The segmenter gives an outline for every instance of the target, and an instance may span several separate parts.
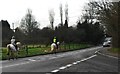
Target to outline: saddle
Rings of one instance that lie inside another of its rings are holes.
[[[13,50],[17,50],[17,45],[15,44],[10,44],[11,48],[13,48]]]
[[[16,48],[17,51],[17,45],[15,43],[14,47]]]

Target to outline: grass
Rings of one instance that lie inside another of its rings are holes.
[[[19,57],[20,58],[33,56],[46,54],[53,53],[48,51],[49,49],[50,51],[50,45],[47,47],[46,48],[43,44],[42,47],[38,45],[34,45],[33,47],[33,45],[29,45],[28,48],[28,54],[27,51],[25,49],[21,49],[19,52],[18,58]],[[82,44],[65,44],[67,45],[62,45],[60,46],[60,50],[57,52],[64,52],[76,50],[90,47],[92,45]],[[0,50],[1,54],[0,52],[0,59],[2,60],[6,60],[8,56],[7,55],[7,48],[2,48],[2,50]],[[45,52],[46,49],[48,52]]]
[[[118,54],[119,53],[120,55],[120,48],[111,48],[107,50],[113,53],[117,53]]]
[[[38,55],[43,54],[45,54],[44,50],[47,50],[47,46],[46,48],[29,48],[28,51],[28,55],[25,49],[21,49],[19,52],[18,58],[19,57],[20,58],[25,57]],[[2,49],[2,57],[0,59],[5,60],[6,60],[8,56],[7,55],[7,48],[3,48],[5,49]]]

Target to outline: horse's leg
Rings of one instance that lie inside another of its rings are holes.
[[[54,47],[54,54],[56,54],[56,47]]]
[[[11,49],[10,59],[14,59],[13,56],[13,51]]]
[[[11,51],[10,58],[13,59],[13,51]]]
[[[16,51],[15,53],[15,57],[17,60],[17,55],[18,51]]]
[[[19,50],[18,46],[17,49],[15,52],[16,53],[15,56],[16,54],[16,59],[18,59]]]
[[[8,59],[10,60],[12,58],[10,49],[9,52]]]
[[[15,57],[14,51],[11,51],[11,59],[13,59],[14,61]]]
[[[19,58],[18,57],[18,51],[19,50],[15,51],[15,59]]]
[[[57,52],[57,46],[56,44],[55,51],[55,55]]]
[[[8,53],[8,60],[10,60],[10,50]]]
[[[14,51],[13,54],[13,58],[16,59],[17,59],[17,51]]]
[[[13,61],[15,58],[15,52],[13,50],[12,55]]]
[[[54,54],[56,54],[56,49],[54,49]]]
[[[11,57],[11,53],[10,49],[11,51],[10,46],[8,46],[8,52],[7,50],[8,59],[9,61]]]

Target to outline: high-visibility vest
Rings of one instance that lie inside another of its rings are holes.
[[[56,43],[56,39],[54,37],[53,42]]]

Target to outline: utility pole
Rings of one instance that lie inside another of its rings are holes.
[[[13,30],[12,28],[13,32],[15,32],[14,25],[14,23],[12,23],[12,26]]]

